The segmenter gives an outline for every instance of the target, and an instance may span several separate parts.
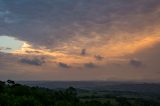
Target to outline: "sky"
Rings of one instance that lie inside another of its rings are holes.
[[[9,79],[18,80],[66,80],[64,81],[73,80],[94,80],[117,81],[132,81],[155,82],[160,82],[160,37],[160,0],[0,0],[0,80],[5,80]]]

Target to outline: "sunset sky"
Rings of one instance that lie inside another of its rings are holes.
[[[156,82],[160,82],[160,0],[0,0],[0,80],[5,80],[9,79],[18,80],[94,80],[117,81],[133,81]]]

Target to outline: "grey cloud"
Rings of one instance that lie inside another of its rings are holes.
[[[9,50],[13,48],[5,47],[0,47],[0,50]]]
[[[3,17],[11,13],[8,11],[0,11],[0,17]]]
[[[12,64],[16,64],[18,60],[16,59],[19,58],[15,55],[13,55],[9,53],[5,53],[0,51],[0,67],[3,68],[10,68],[9,66]],[[12,69],[13,68],[11,68],[11,69]],[[4,71],[5,71],[5,70],[4,69]]]
[[[94,63],[90,62],[91,63],[86,63],[83,65],[87,68],[93,68],[97,67]]]
[[[80,54],[83,56],[85,56],[87,53],[86,49],[82,49]]]
[[[26,58],[22,58],[20,61],[21,63],[26,64],[38,66],[40,66],[44,63],[46,62],[42,59],[35,58],[31,59]]]
[[[9,50],[13,49],[8,47],[6,48],[5,49],[5,50]]]
[[[99,55],[95,55],[94,58],[99,61],[103,60],[105,58]]]
[[[58,67],[66,68],[70,68],[72,67],[67,64],[61,62],[57,64],[60,66]]]
[[[137,59],[131,59],[129,62],[129,64],[135,67],[140,67],[144,64],[139,60]]]
[[[135,1],[127,0],[91,0],[93,1],[87,0],[68,0],[70,1],[64,0],[15,0],[0,0],[0,8],[1,14],[6,17],[0,21],[0,35],[4,34],[16,37],[23,40],[28,41],[36,45],[42,45],[47,47],[51,47],[56,46],[57,43],[66,41],[71,39],[77,32],[81,36],[89,36],[91,37],[90,33],[95,32],[101,34],[98,36],[105,34],[105,36],[109,36],[111,32],[116,32],[112,29],[113,27],[121,31],[132,32],[136,32],[137,30],[141,30],[150,26],[153,26],[160,22],[158,11],[160,7],[159,8],[160,0],[140,0],[142,1],[134,0]],[[11,13],[6,15],[5,11],[9,11]]]
[[[38,54],[42,52],[39,51],[33,50],[35,51],[26,51],[26,53],[33,54],[31,53],[35,53]]]
[[[14,14],[10,11],[6,9],[7,10],[3,10],[1,11],[0,9],[0,17],[1,21],[0,22],[7,25],[15,23],[22,21],[22,18],[19,16]]]

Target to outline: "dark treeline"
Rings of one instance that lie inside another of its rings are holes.
[[[111,96],[107,96],[104,98],[100,100],[93,97],[86,97],[88,96],[82,98],[77,95],[77,91],[75,88],[71,87],[65,90],[59,90],[61,91],[46,89],[47,88],[31,87],[23,85],[17,84],[13,81],[12,80],[8,80],[7,82],[0,81],[0,106],[160,106],[160,104],[159,103],[155,101],[147,100],[140,98],[130,98]]]

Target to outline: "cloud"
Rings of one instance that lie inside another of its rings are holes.
[[[20,17],[13,14],[11,13],[13,12],[6,10],[8,9],[1,11],[0,9],[0,18],[3,23],[7,24],[11,24],[16,23],[21,21],[21,18]]]
[[[11,50],[13,48],[7,47],[0,47],[0,51],[3,50]]]
[[[82,49],[80,54],[83,56],[87,55],[86,54],[86,49]]]
[[[86,63],[83,65],[87,68],[93,68],[97,67],[94,63],[90,62],[91,63]]]
[[[8,0],[1,0],[0,5],[2,10],[0,15],[6,15],[4,19],[0,20],[0,35],[4,34],[16,37],[22,40],[27,41],[37,46],[45,46],[52,49],[61,43],[72,40],[72,38],[76,36],[87,37],[92,39],[92,33],[95,32],[99,34],[103,39],[103,36],[109,36],[113,35],[112,33],[118,34],[120,31],[131,32],[137,32],[147,28],[150,26],[158,25],[160,21],[158,12],[159,10],[159,6],[160,0],[143,0],[139,1],[121,0],[110,1],[102,0],[92,0],[92,3],[88,0],[80,0],[82,1],[72,0],[68,1],[64,0],[59,1],[57,0],[40,0],[36,1],[30,0],[23,0],[23,2],[19,0],[15,2]]]
[[[0,17],[3,17],[11,13],[8,11],[0,11]]]
[[[33,53],[38,54],[42,52],[39,51],[36,50],[32,51],[24,51],[29,54],[35,54]]]
[[[88,79],[94,79],[99,77],[99,79],[106,78],[110,76],[114,76],[118,79],[127,77],[128,79],[137,77],[142,78],[148,77],[148,78],[157,76],[157,80],[160,78],[158,73],[159,71],[159,64],[158,51],[156,55],[146,56],[146,61],[140,58],[146,54],[142,48],[153,47],[154,42],[158,42],[159,38],[160,16],[160,0],[87,0],[0,0],[0,36],[5,35],[12,36],[27,43],[32,46],[33,50],[26,51],[27,56],[42,55],[48,56],[50,63],[43,65],[44,61],[40,59],[36,60],[33,58],[26,58],[18,54],[18,55],[15,60],[8,56],[3,57],[7,59],[0,59],[1,63],[0,65],[11,70],[10,77],[14,73],[12,68],[8,67],[15,62],[14,69],[18,68],[18,72],[24,71],[25,72],[36,70],[43,70],[39,74],[35,71],[31,78],[35,78],[35,76],[40,75],[43,80],[45,74],[47,79],[50,75],[50,79],[62,78],[71,78],[80,80],[85,78]],[[63,68],[67,68],[71,67],[70,64],[77,65],[83,65],[85,71],[73,72],[60,72],[54,73],[53,71],[47,74],[46,73],[47,70],[54,69],[57,70],[55,64]],[[122,65],[125,62],[121,61],[112,60],[112,58],[128,58],[124,56],[129,56],[138,52],[136,51],[142,51],[142,56],[131,56],[129,61],[127,60],[128,65],[126,67]],[[137,67],[141,67],[144,63],[147,64],[147,69],[141,68],[141,73],[130,71],[135,69],[129,66]],[[119,64],[122,66],[117,68],[114,66],[108,67],[108,63],[112,62]],[[97,67],[98,64],[98,69],[94,72],[87,71],[91,68]],[[31,67],[28,69],[28,65],[24,65],[26,64],[38,66],[44,66],[42,67]],[[16,63],[16,59],[22,58],[19,63]],[[102,57],[108,57],[107,61],[103,60]],[[131,59],[134,57],[137,57],[141,60]],[[6,75],[8,75],[7,71],[5,69]],[[101,72],[99,68],[103,68]],[[51,68],[46,66],[51,65]],[[60,61],[63,63],[56,63]],[[43,71],[44,68],[46,71]]]
[[[131,59],[129,62],[129,64],[135,67],[140,67],[144,64],[139,60],[137,59]]]
[[[60,62],[58,63],[59,67],[64,68],[70,68],[72,67],[67,64]]]
[[[6,50],[11,50],[13,48],[8,47],[6,48],[4,49]]]
[[[38,66],[40,66],[44,63],[45,63],[44,59],[34,58],[30,59],[26,58],[22,58],[20,61],[21,63],[26,64]]]
[[[105,58],[99,55],[95,55],[94,58],[99,61],[103,60]]]

